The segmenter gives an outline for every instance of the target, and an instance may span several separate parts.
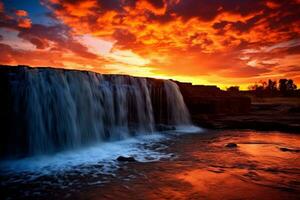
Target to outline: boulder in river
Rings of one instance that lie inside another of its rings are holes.
[[[117,159],[117,161],[124,162],[136,162],[136,159],[134,157],[130,156],[129,157],[119,156]]]
[[[230,148],[237,148],[239,146],[235,143],[229,143],[225,145],[225,147]]]

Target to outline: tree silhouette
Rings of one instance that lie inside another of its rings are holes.
[[[270,78],[268,81],[268,83],[265,89],[265,93],[268,95],[272,96],[276,95],[278,91],[277,88],[277,83],[276,81],[272,81]]]
[[[291,79],[281,79],[279,80],[279,84],[277,87],[277,82],[270,79],[269,78],[268,82],[263,81],[259,81],[259,82],[249,86],[248,89],[252,91],[256,96],[275,96],[281,94],[279,95],[288,96],[299,95],[297,92],[297,87],[293,80]]]
[[[297,88],[297,87],[294,83],[292,79],[280,79],[279,82],[279,89],[281,94],[286,96],[287,95],[291,95]]]
[[[229,86],[231,87],[227,88],[227,91],[230,93],[239,93],[239,86]]]
[[[259,81],[259,83],[255,83],[255,84],[248,87],[249,90],[253,91],[256,96],[262,97],[264,94],[265,89],[267,85],[267,83],[263,81]]]
[[[270,78],[268,81],[267,87],[266,85],[266,90],[271,91],[269,92],[273,92],[277,91],[277,82],[276,81],[272,81]]]

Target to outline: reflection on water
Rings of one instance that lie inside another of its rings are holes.
[[[245,181],[236,177],[237,174],[246,172],[246,170],[237,170],[221,171],[217,170],[212,171],[205,169],[201,169],[197,170],[187,171],[182,174],[177,174],[175,177],[183,181],[190,183],[193,187],[192,191],[199,194],[201,196],[206,197],[212,199],[220,199],[224,198],[228,199],[237,198],[243,199],[247,197],[254,198],[258,192],[261,193],[264,191],[255,185]]]
[[[169,143],[169,151],[177,155],[174,160],[170,160],[152,163],[148,165],[140,165],[136,162],[126,166],[126,170],[120,173],[119,177],[137,174],[136,178],[126,182],[121,178],[116,183],[93,189],[81,194],[80,199],[100,199],[101,195],[109,199],[174,199],[178,200],[193,199],[263,199],[268,200],[299,199],[300,193],[300,167],[299,154],[294,151],[281,151],[280,147],[297,150],[300,146],[300,136],[275,132],[261,133],[246,131],[241,132],[237,131],[221,131],[217,132],[210,132],[194,135],[179,136],[174,143]],[[238,148],[226,148],[225,145],[230,142],[236,143]],[[113,194],[108,191],[113,191]]]
[[[300,196],[300,155],[294,151],[281,151],[282,147],[292,150],[298,150],[300,146],[300,136],[287,134],[275,133],[269,133],[259,134],[255,132],[245,132],[232,135],[228,132],[213,142],[208,144],[206,151],[194,151],[193,155],[203,161],[181,172],[174,175],[173,178],[190,184],[193,187],[187,195],[195,193],[207,199],[271,199],[292,199]],[[223,147],[230,142],[235,142],[239,147],[235,149],[228,149]]]
[[[249,131],[210,131],[205,133],[195,134],[174,135],[170,139],[159,145],[167,146],[162,152],[176,155],[156,162],[146,163],[127,163],[121,164],[114,177],[97,176],[94,181],[98,181],[102,183],[92,186],[87,184],[93,176],[92,172],[88,175],[78,174],[72,178],[80,183],[80,187],[73,190],[62,188],[56,188],[50,185],[46,189],[39,191],[45,199],[53,199],[54,192],[59,198],[76,199],[143,199],[147,200],[158,199],[174,199],[178,200],[191,199],[276,199],[280,200],[285,199],[299,199],[300,195],[300,153],[296,151],[300,149],[300,135],[286,134],[276,132],[260,133]],[[238,144],[238,148],[228,148],[224,146],[231,142]],[[38,183],[33,183],[28,188],[33,191]],[[13,193],[19,190],[16,184],[16,189],[10,188]],[[288,149],[283,152],[280,148]],[[53,179],[48,179],[53,182]]]

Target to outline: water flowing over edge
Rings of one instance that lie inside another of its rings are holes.
[[[8,78],[13,110],[10,118],[15,124],[10,129],[10,133],[4,136],[2,154],[9,154],[14,160],[1,163],[1,169],[11,171],[34,171],[49,168],[57,169],[61,167],[65,169],[83,163],[93,163],[92,157],[87,155],[97,156],[94,161],[97,162],[120,155],[136,155],[140,161],[146,161],[145,156],[149,158],[149,153],[158,158],[165,156],[153,151],[146,150],[137,146],[141,143],[154,141],[152,137],[156,138],[159,130],[183,131],[198,132],[199,128],[193,128],[190,121],[189,113],[176,83],[169,80],[159,80],[118,75],[103,75],[92,72],[85,72],[50,69],[33,69],[24,67],[14,71],[10,72]],[[15,160],[18,156],[22,159]],[[130,139],[133,135],[135,138]],[[157,137],[162,139],[162,136]],[[125,152],[119,151],[121,149]]]

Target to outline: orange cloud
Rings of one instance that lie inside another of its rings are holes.
[[[77,1],[79,2],[75,4],[69,3],[64,4],[65,11],[68,12],[69,12],[70,15],[77,17],[82,17],[90,15],[94,14],[93,13],[90,9],[96,6],[96,2],[95,0],[91,0],[89,1]]]
[[[127,30],[127,35],[132,35],[135,41],[131,41],[131,47],[127,42],[125,48],[146,47],[150,49],[158,46],[164,49],[181,48],[185,50],[194,47],[199,47],[202,51],[207,53],[221,50],[225,50],[229,47],[238,46],[243,41],[250,43],[261,41],[268,42],[276,42],[280,39],[289,39],[291,31],[280,32],[272,30],[266,12],[267,6],[262,5],[256,10],[249,12],[233,12],[236,10],[229,10],[224,6],[218,7],[215,12],[214,17],[209,21],[203,21],[204,16],[186,18],[185,16],[181,16],[174,12],[169,8],[172,4],[161,0],[160,7],[156,7],[148,1],[145,0],[137,2],[133,7],[126,4],[120,8],[106,10],[102,1],[98,4],[93,1],[79,1],[81,2],[70,7],[68,3],[58,2],[64,9],[55,10],[57,17],[62,20],[78,34],[93,34],[104,38],[117,39],[113,37]],[[80,9],[81,14],[77,15],[71,14],[78,11],[77,5],[89,4],[94,6],[94,13],[90,9]],[[117,45],[122,45],[123,41],[127,39],[126,37],[118,37]],[[296,29],[300,26],[291,27],[284,25],[286,29]],[[271,15],[272,18],[280,17],[281,13]],[[250,30],[241,34],[241,29],[249,28]],[[225,24],[219,28],[215,28],[221,23]],[[270,0],[266,4],[270,6]],[[89,16],[89,19],[81,16]],[[96,10],[102,10],[98,13]],[[270,31],[267,35],[264,33]]]
[[[23,10],[17,10],[16,13],[16,15],[20,17],[24,17],[28,16],[28,15],[27,11]]]
[[[190,80],[196,83],[207,83],[224,85],[237,84],[245,84],[268,77],[281,77],[286,75],[299,79],[297,75],[299,54],[298,48],[300,44],[294,44],[300,37],[300,18],[298,13],[300,5],[299,0],[292,0],[284,3],[277,0],[212,1],[208,0],[142,0],[138,1],[120,0],[74,0],[70,1],[58,0],[42,1],[52,11],[51,16],[61,22],[64,28],[42,27],[32,23],[25,18],[28,14],[18,14],[18,26],[24,30],[14,28],[20,32],[19,37],[34,45],[37,52],[47,52],[52,55],[60,56],[61,61],[55,64],[61,66],[88,69],[101,72],[124,73],[164,78],[168,77],[180,80]],[[14,22],[5,22],[5,27],[14,27]],[[6,59],[14,59],[13,56],[6,56]],[[282,70],[286,68],[289,72]]]
[[[165,13],[167,9],[167,5],[165,1],[153,1],[153,2],[145,0],[141,0],[137,2],[136,6],[136,10],[140,10],[142,12],[146,10],[150,11],[151,12],[156,15],[161,15],[165,14]]]
[[[31,20],[27,18],[20,18],[18,21],[18,26],[22,28],[30,28],[31,26]]]
[[[277,3],[272,1],[267,1],[266,4],[266,6],[272,9],[275,9],[280,7],[280,4]]]

